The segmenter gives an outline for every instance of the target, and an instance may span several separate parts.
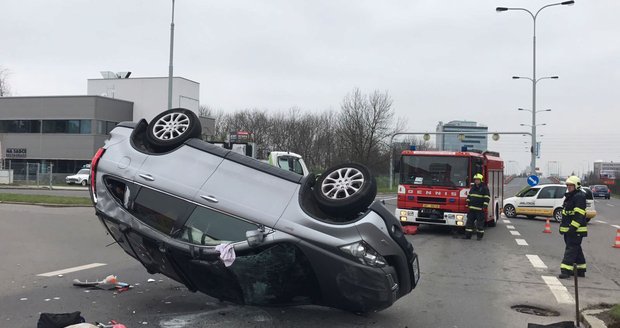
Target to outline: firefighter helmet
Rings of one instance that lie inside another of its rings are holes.
[[[478,173],[476,174],[475,174],[473,178],[474,180],[479,179],[482,183],[483,179],[483,175],[479,173]]]
[[[577,188],[578,188],[581,186],[581,182],[579,178],[576,176],[569,176],[565,182],[566,185],[572,184],[573,185]]]

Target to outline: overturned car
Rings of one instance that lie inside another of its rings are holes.
[[[242,304],[261,305],[317,304],[356,312],[369,312],[386,308],[415,288],[419,278],[418,260],[411,244],[406,240],[399,222],[384,206],[375,201],[376,183],[366,167],[354,163],[336,166],[323,173],[318,180],[314,175],[303,176],[230,151],[197,139],[202,130],[194,113],[185,109],[173,109],[161,113],[148,123],[144,119],[136,123],[122,123],[112,130],[110,139],[97,152],[91,163],[91,195],[97,215],[115,241],[151,273],[161,273],[183,284],[191,291],[200,291],[218,299]]]

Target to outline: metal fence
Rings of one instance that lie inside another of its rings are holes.
[[[10,160],[5,160],[0,162],[0,169],[5,170],[12,171],[12,179],[8,183],[13,184],[39,186],[48,186],[50,187],[60,179],[64,179],[64,175],[60,176],[54,174],[54,169],[53,164],[32,163],[24,162],[14,162]]]

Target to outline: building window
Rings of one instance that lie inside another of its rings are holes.
[[[41,133],[41,121],[37,120],[2,120],[0,123],[0,133]]]
[[[99,134],[110,134],[111,131],[118,123],[119,122],[105,121],[98,120],[97,122],[96,120],[96,133]]]
[[[79,134],[91,134],[91,120],[43,120],[43,133],[56,133]]]

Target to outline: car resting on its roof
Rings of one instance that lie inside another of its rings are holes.
[[[216,298],[241,304],[267,305],[316,304],[357,312],[367,312],[386,308],[415,288],[419,278],[418,257],[404,235],[399,221],[382,205],[374,200],[376,193],[375,179],[364,165],[352,163],[339,165],[329,169],[317,180],[314,175],[303,176],[230,151],[198,139],[201,129],[195,113],[184,109],[173,109],[160,114],[150,122],[121,123],[111,133],[111,137],[93,158],[91,169],[91,193],[97,214],[110,234],[127,253],[138,260],[149,273],[162,273],[183,284],[191,291],[200,291]]]

